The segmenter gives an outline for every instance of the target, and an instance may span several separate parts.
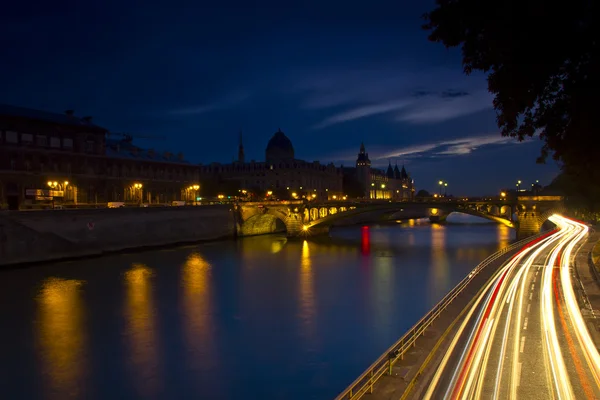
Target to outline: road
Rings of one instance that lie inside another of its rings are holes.
[[[557,229],[531,243],[501,267],[475,300],[458,329],[429,383],[423,398],[428,399],[600,399],[600,356],[585,326],[573,289],[571,278],[572,259],[588,230],[586,225],[554,214],[550,219],[557,225]]]

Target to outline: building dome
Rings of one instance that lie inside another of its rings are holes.
[[[266,162],[269,163],[295,159],[294,158],[294,151],[293,146],[289,138],[279,129],[269,141],[266,150]]]

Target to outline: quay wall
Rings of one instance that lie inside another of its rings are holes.
[[[171,245],[234,237],[236,230],[235,217],[230,205],[210,205],[212,206],[182,207],[95,209],[69,210],[19,211],[0,211],[0,266],[39,262],[98,255],[130,249]]]

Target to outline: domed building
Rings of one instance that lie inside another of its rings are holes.
[[[289,193],[290,197],[294,192],[298,198],[319,199],[334,199],[343,197],[342,189],[343,175],[342,169],[335,167],[333,163],[325,165],[317,161],[310,162],[296,159],[293,144],[281,129],[278,129],[267,143],[264,162],[254,161],[246,162],[244,149],[241,135],[238,149],[238,159],[230,164],[213,163],[200,166],[200,175],[205,179],[213,179],[238,181],[241,187],[250,190],[266,193],[270,191],[274,194]]]
[[[265,155],[265,159],[267,163],[277,163],[281,161],[285,161],[294,160],[294,149],[291,140],[279,129],[269,141],[266,148]]]

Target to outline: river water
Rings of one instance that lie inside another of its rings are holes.
[[[0,271],[0,392],[5,399],[127,399],[132,398],[189,399],[330,399],[340,392],[484,258],[510,242],[514,234],[503,226],[476,222],[468,217],[442,226],[418,220],[392,225],[334,229],[330,238],[304,241],[273,235],[162,250],[119,255]]]

